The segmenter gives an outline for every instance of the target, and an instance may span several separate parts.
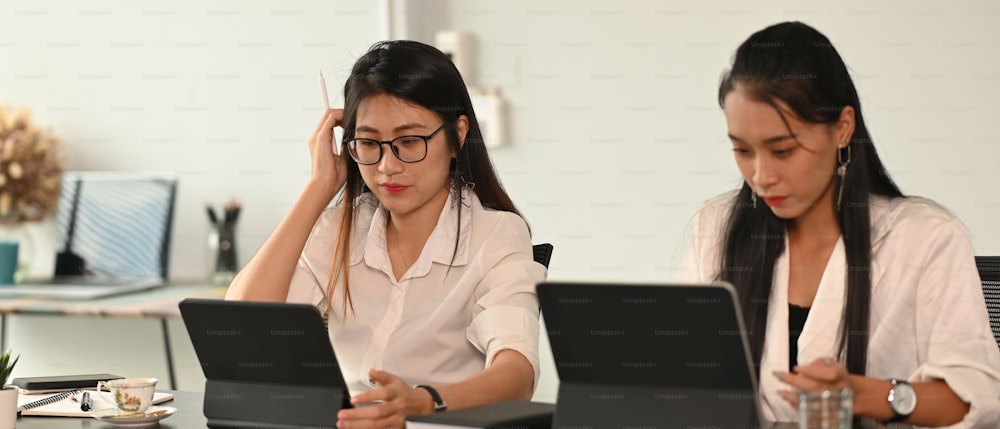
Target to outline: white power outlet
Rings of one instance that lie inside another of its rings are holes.
[[[471,100],[487,147],[498,147],[506,145],[506,107],[503,97],[496,91],[485,93],[479,93],[475,92],[470,89]]]
[[[475,77],[474,62],[474,56],[472,38],[470,34],[457,31],[444,31],[436,33],[435,38],[435,46],[450,58],[457,68],[468,86],[474,86]]]

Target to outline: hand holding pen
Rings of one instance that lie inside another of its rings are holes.
[[[324,112],[328,111],[330,110],[329,97],[328,99],[327,87],[324,76],[322,71],[320,71],[320,80],[321,90],[324,108]],[[342,152],[342,145],[338,144],[336,136],[334,132],[331,132],[331,138],[330,140],[333,153],[337,156],[340,156]]]
[[[342,144],[336,144],[337,139],[334,135],[334,129],[343,127],[343,109],[326,109],[323,114],[313,134],[309,140],[310,155],[312,164],[312,182],[322,185],[314,189],[322,189],[323,195],[316,198],[322,199],[324,204],[328,203],[342,186],[346,180],[347,163],[345,156],[341,155]],[[328,102],[324,93],[324,106],[329,106]],[[332,143],[334,150],[330,151]]]

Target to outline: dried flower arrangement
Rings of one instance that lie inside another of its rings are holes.
[[[55,211],[58,203],[63,169],[63,162],[58,151],[58,139],[50,132],[39,128],[32,123],[30,109],[14,110],[0,105],[0,221],[9,222],[36,221]]]

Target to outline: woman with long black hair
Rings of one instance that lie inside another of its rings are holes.
[[[797,392],[850,387],[854,392],[854,415],[921,426],[994,427],[1000,422],[1000,351],[992,336],[972,248],[963,223],[931,200],[904,196],[882,166],[865,123],[855,86],[839,53],[825,36],[801,22],[775,24],[752,35],[737,50],[731,70],[723,77],[719,92],[737,165],[745,181],[740,189],[704,203],[695,215],[693,240],[686,251],[678,277],[684,281],[728,281],[739,293],[753,359],[758,368],[764,417],[769,420],[795,421]]]
[[[376,44],[356,62],[344,88],[345,108],[326,111],[309,143],[313,175],[288,215],[230,286],[226,299],[309,303],[317,306],[328,318],[330,337],[355,404],[374,405],[339,411],[339,428],[403,427],[405,417],[511,399],[530,399],[538,377],[538,301],[533,287],[545,277],[546,269],[534,261],[529,228],[500,183],[488,155],[467,88],[452,61],[436,48],[414,41],[389,41]],[[332,129],[344,127],[343,156],[331,150]],[[333,208],[326,207],[339,194]]]

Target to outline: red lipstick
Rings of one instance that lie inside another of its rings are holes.
[[[407,189],[407,186],[395,183],[386,183],[381,185],[386,191],[392,194],[397,194],[401,193]]]
[[[767,197],[762,199],[764,200],[764,201],[767,205],[772,207],[779,206],[784,203],[787,199],[787,197]]]

